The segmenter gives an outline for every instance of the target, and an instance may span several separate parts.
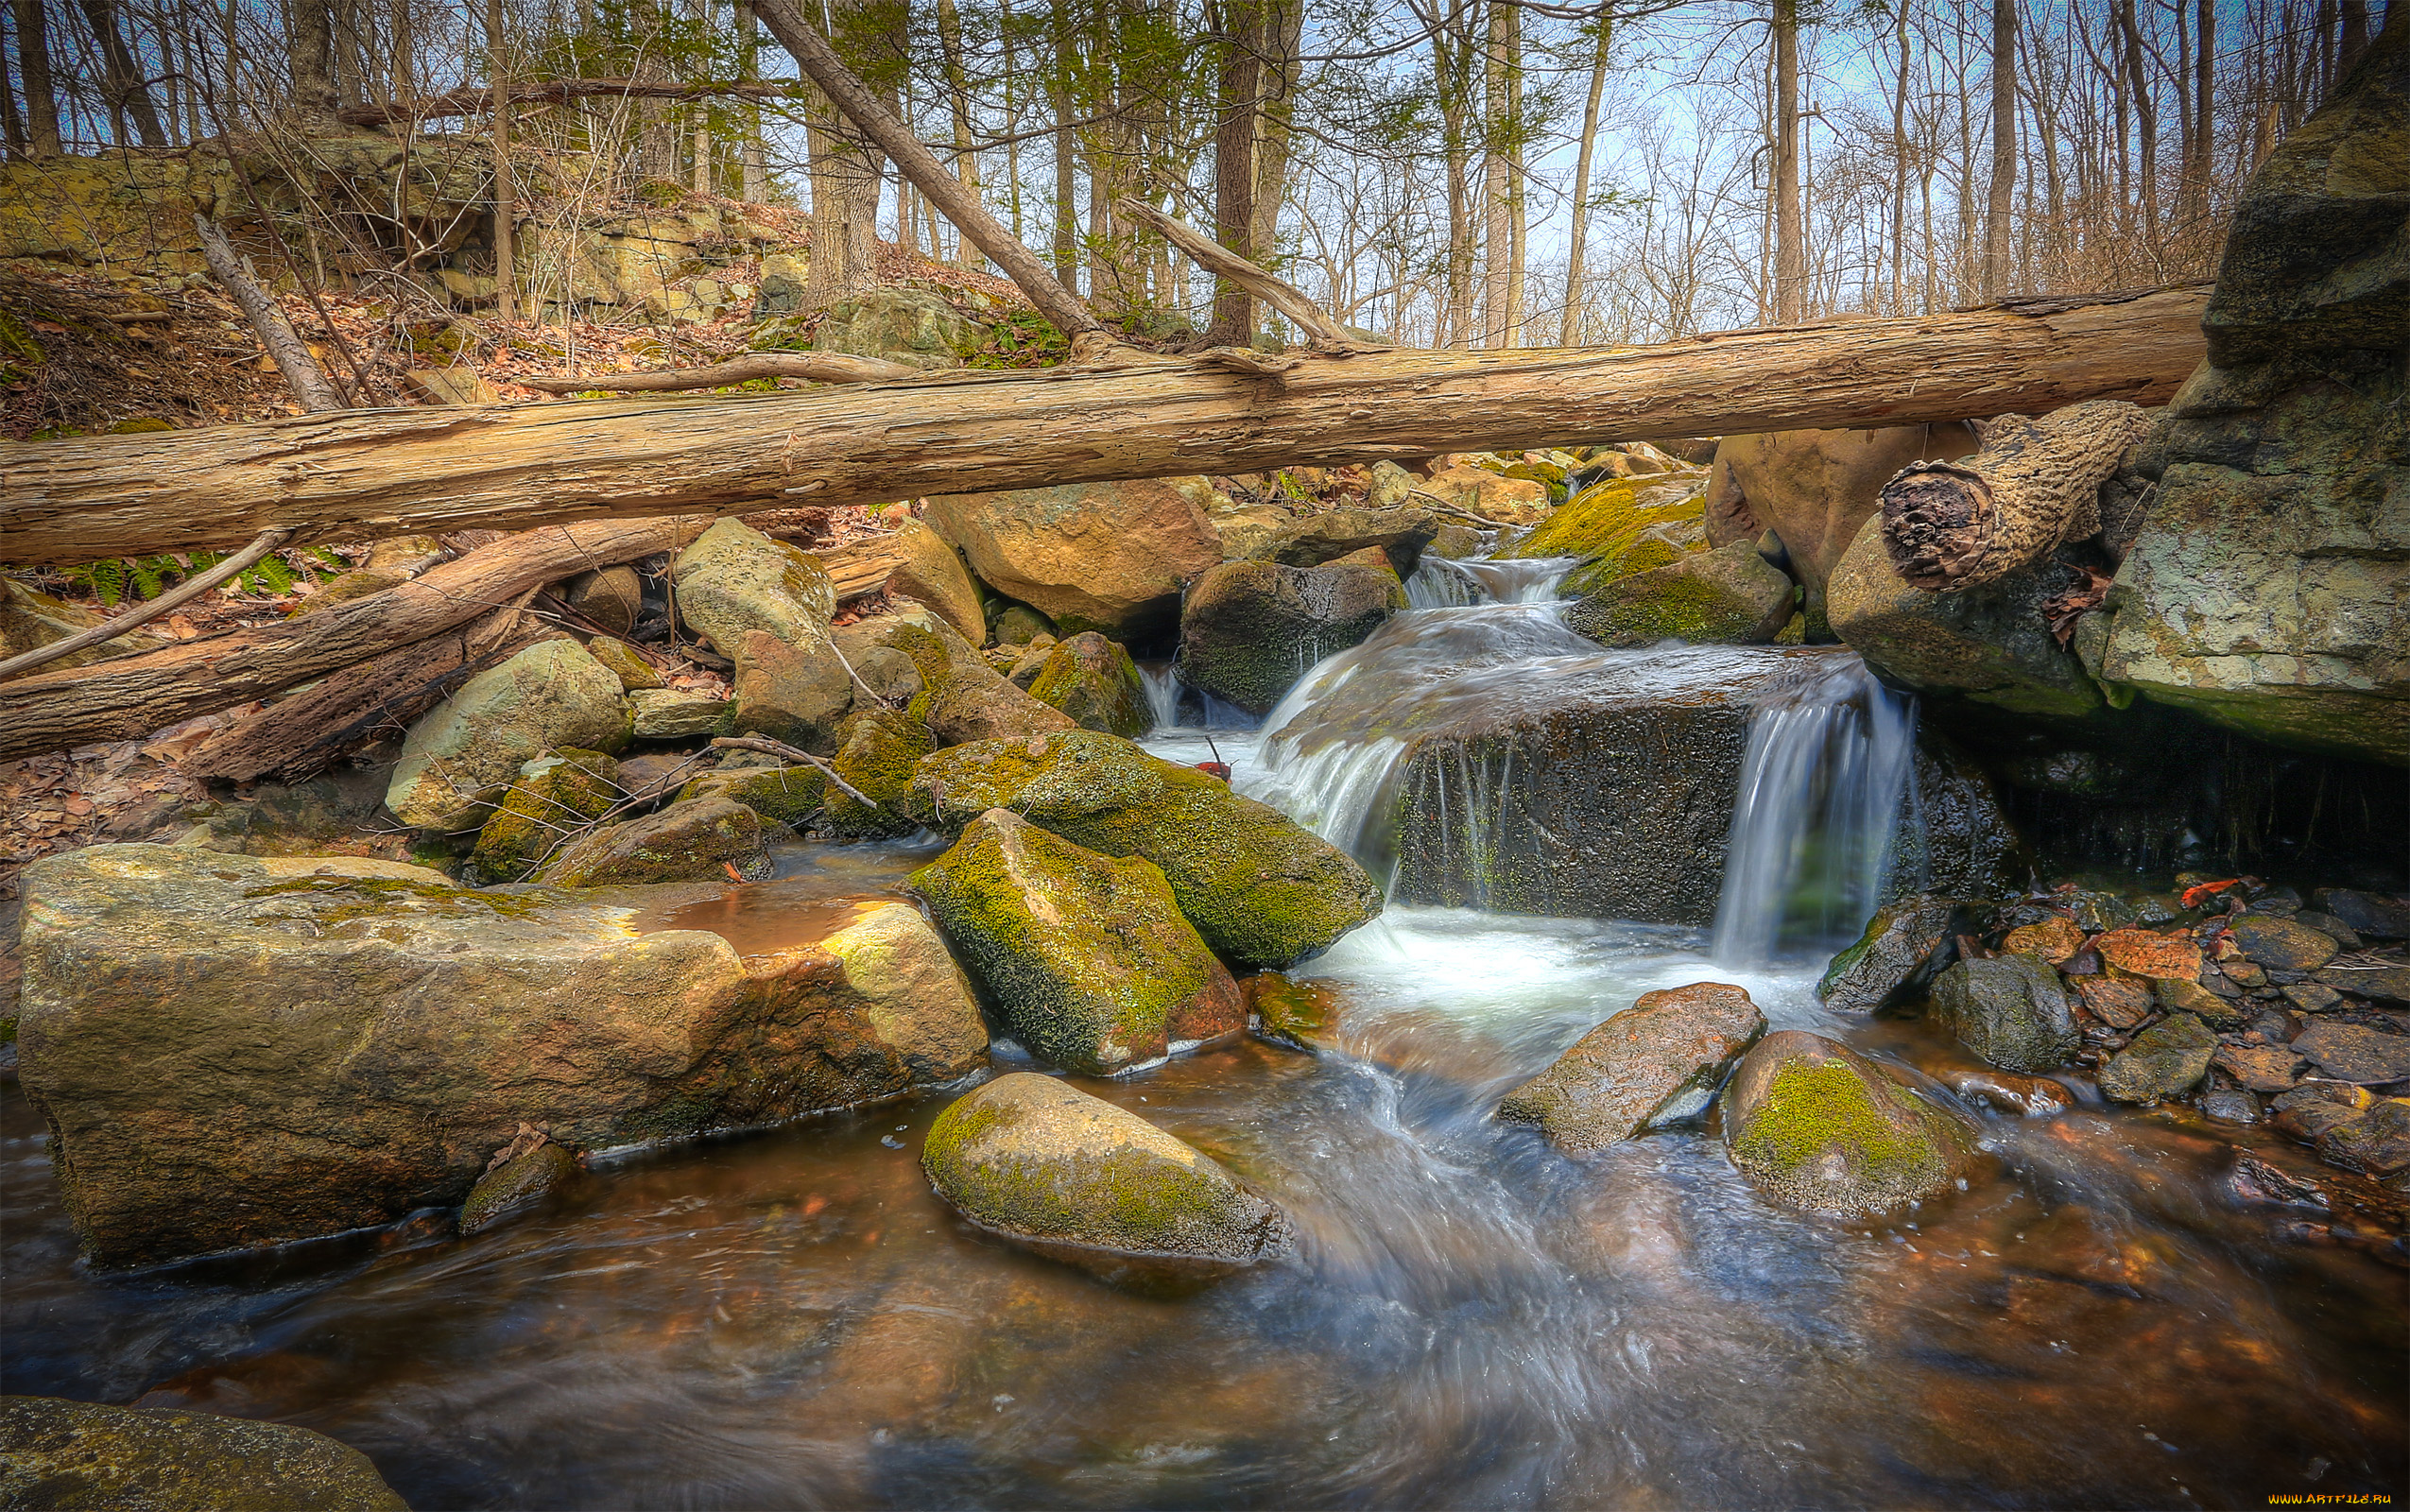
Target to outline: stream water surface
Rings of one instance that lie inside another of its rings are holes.
[[[0,1087],[7,1390],[269,1417],[327,1432],[365,1451],[414,1507],[1338,1507],[2260,1506],[2280,1493],[2401,1493],[2410,1452],[2402,1273],[2352,1249],[2285,1243],[2283,1221],[2226,1195],[2230,1146],[2179,1118],[2082,1108],[2046,1120],[1983,1114],[1989,1160],[1969,1189],[1888,1226],[1843,1226],[1769,1206],[1734,1173],[1710,1129],[1673,1129],[1576,1162],[1489,1116],[1505,1091],[1642,991],[1708,977],[1743,982],[1778,1025],[1824,1029],[1937,1069],[1955,1053],[1915,1024],[1839,1027],[1813,1001],[1814,960],[1729,942],[1720,967],[1707,930],[1400,905],[1301,970],[1338,1007],[1329,1051],[1317,1057],[1250,1040],[1085,1087],[1205,1147],[1284,1206],[1300,1234],[1291,1254],[1179,1300],[1128,1295],[980,1236],[934,1197],[917,1165],[921,1134],[954,1093],[611,1162],[551,1211],[459,1242],[436,1219],[252,1258],[109,1277],[79,1265],[35,1117],[13,1084]],[[656,924],[719,929],[751,950],[843,918],[833,900],[892,888],[927,846],[796,850],[771,882],[684,902]],[[1150,744],[1174,759],[1228,761],[1237,782],[1329,829],[1364,821],[1333,796],[1362,772],[1303,778],[1275,732],[1160,730]],[[1497,603],[1455,602],[1419,614],[1493,613]]]

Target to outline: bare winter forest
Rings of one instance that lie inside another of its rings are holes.
[[[1908,315],[2016,292],[2109,288],[2208,277],[2234,197],[2249,172],[2328,90],[2381,23],[2365,0],[2003,0],[1983,7],[1906,0],[1567,4],[1449,0],[808,0],[808,14],[1012,231],[1098,306],[1136,328],[1214,324],[1214,282],[1115,204],[1125,195],[1149,200],[1299,284],[1350,323],[1403,344],[1482,347],[1636,341],[1830,314]],[[973,266],[985,260],[805,84],[742,0],[10,0],[5,131],[13,157],[179,147],[233,133],[304,167],[330,129],[394,126],[481,170],[525,227],[672,186],[811,212],[814,282],[822,297],[875,277],[875,237]],[[328,228],[367,263],[410,261],[407,231],[366,208]],[[493,148],[495,82],[505,85],[506,147]]]

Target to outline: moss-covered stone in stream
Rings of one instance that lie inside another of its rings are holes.
[[[1379,916],[1384,901],[1381,889],[1354,860],[1267,806],[1239,796],[1212,775],[1160,760],[1119,738],[1096,732],[1076,731],[1023,740],[985,740],[923,757],[912,784],[921,810],[941,827],[958,828],[990,808],[1006,808],[1080,846],[1111,856],[1140,856],[1162,868],[1182,913],[1215,952],[1235,965],[1279,968],[1325,949],[1349,931]]]
[[[0,1506],[70,1512],[209,1512],[227,1507],[274,1507],[304,1512],[407,1512],[407,1503],[384,1483],[368,1456],[332,1437],[300,1427],[209,1413],[129,1407],[13,1395],[0,1400]]]
[[[1887,1067],[1827,1039],[1799,1030],[1769,1035],[1743,1058],[1722,1096],[1725,1146],[1737,1169],[1766,1194],[1799,1208],[1849,1216],[1884,1214],[1947,1191],[1970,1167],[1974,1152],[1974,1128],[1962,1115],[1919,1098]]]
[[[677,802],[717,797],[741,804],[766,818],[800,831],[821,810],[828,790],[825,777],[815,766],[794,765],[727,769],[705,773],[690,781],[679,793]]]
[[[1041,702],[989,665],[983,656],[938,621],[926,627],[904,624],[889,634],[887,644],[912,658],[922,682],[905,713],[928,731],[937,746],[945,747],[978,740],[1037,734],[1076,727],[1072,716]]]
[[[1116,1277],[1131,1262],[1167,1263],[1209,1274],[1252,1263],[1284,1246],[1289,1227],[1278,1209],[1239,1183],[1220,1163],[1132,1113],[1043,1075],[1019,1072],[981,1087],[940,1113],[923,1143],[922,1167],[938,1193],[980,1227],[1053,1256]]]
[[[1402,581],[1376,550],[1377,563],[1357,557],[1306,569],[1256,560],[1223,562],[1191,584],[1182,608],[1179,664],[1183,681],[1258,715],[1271,710],[1304,673],[1324,658],[1360,644],[1407,603]]]
[[[1053,1065],[1106,1075],[1163,1057],[1173,1041],[1215,1039],[1243,1028],[1246,1009],[1235,983],[1179,912],[1160,869],[1143,859],[1101,856],[997,808],[972,822],[953,849],[908,879],[962,960],[1024,1044]]]
[[[937,748],[927,726],[904,711],[875,709],[850,716],[841,729],[841,745],[831,765],[839,777],[875,804],[867,806],[833,784],[826,796],[825,823],[829,832],[842,836],[869,837],[912,833],[925,823],[925,809],[913,789],[918,762]]]
[[[1610,646],[1646,645],[1669,639],[1694,644],[1764,644],[1770,641],[1793,613],[1796,586],[1781,571],[1766,563],[1749,542],[1735,542],[1713,551],[1684,557],[1671,564],[1621,577],[1584,597],[1566,612],[1565,624],[1577,632]]]
[[[1499,555],[1510,558],[1580,558],[1580,561],[1558,586],[1560,597],[1582,598],[1623,577],[1670,565],[1684,556],[1706,549],[1703,473],[1668,479],[1609,479],[1582,489],[1529,533]]]
[[[1028,690],[1032,697],[1063,713],[1082,728],[1131,738],[1146,733],[1154,722],[1143,681],[1126,648],[1093,631],[1078,634],[1051,647]]]
[[[563,747],[524,763],[498,808],[480,829],[469,864],[476,880],[489,883],[525,880],[549,853],[611,809],[622,797],[616,761],[602,752]]]

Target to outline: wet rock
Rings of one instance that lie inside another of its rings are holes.
[[[2228,1089],[2204,1093],[2199,1105],[2204,1115],[2215,1122],[2237,1125],[2247,1125],[2259,1122],[2262,1110],[2257,1098],[2249,1091]]]
[[[1081,847],[1110,856],[1139,856],[1162,868],[1180,910],[1217,954],[1240,966],[1280,968],[1315,954],[1381,912],[1383,891],[1354,860],[1267,806],[1241,797],[1209,774],[1159,760],[1120,738],[1087,730],[1028,739],[987,741],[924,757],[913,781],[913,797],[941,827],[960,827],[990,808],[1006,808]]]
[[[480,1177],[462,1204],[457,1230],[466,1239],[543,1205],[569,1186],[581,1172],[575,1153],[539,1134],[536,1144],[523,1153],[501,1160]]]
[[[1123,638],[1166,630],[1178,614],[1181,585],[1222,560],[1221,541],[1208,513],[1214,492],[1202,477],[1067,485],[1019,491],[942,496],[929,499],[923,520],[938,536],[963,554],[973,572],[1000,593],[1041,611],[1064,631],[1093,629]]]
[[[725,655],[736,661],[746,633],[755,630],[793,647],[825,643],[835,604],[835,588],[817,557],[729,518],[716,521],[679,556],[673,570],[679,613],[685,623]]]
[[[1942,1078],[1952,1091],[1964,1097],[2002,1110],[2027,1117],[2049,1116],[2074,1107],[2075,1099],[2063,1084],[2044,1077],[2020,1075],[1998,1070],[1970,1068],[1954,1072]]]
[[[624,689],[630,691],[663,688],[665,682],[659,671],[626,642],[608,636],[596,635],[586,643],[589,654],[619,679]]]
[[[870,802],[867,805],[833,783],[824,795],[826,825],[833,833],[855,837],[911,834],[927,821],[926,805],[918,799],[912,786],[918,763],[936,747],[926,725],[903,710],[877,709],[852,715],[841,729],[841,745],[830,764],[838,777]]]
[[[1242,982],[1251,1018],[1251,1027],[1260,1038],[1314,1055],[1334,1047],[1342,1015],[1342,1002],[1335,990],[1324,983],[1294,981],[1278,971],[1258,972]]]
[[[1267,713],[1306,671],[1325,657],[1359,644],[1406,604],[1403,587],[1394,571],[1352,561],[1303,569],[1263,561],[1237,561],[1215,566],[1192,584],[1180,614],[1179,675],[1188,684],[1256,714]]]
[[[2362,935],[2389,939],[2410,938],[2410,901],[2365,891],[2338,888],[2318,888],[2312,896],[2318,907]]]
[[[736,634],[732,652],[732,696],[726,727],[733,733],[758,733],[816,753],[830,749],[838,725],[854,703],[855,688],[844,660],[825,635],[791,640],[749,627]]]
[[[1607,480],[1583,488],[1535,528],[1500,554],[1509,559],[1575,558],[1581,560],[1560,588],[1560,596],[1584,596],[1623,577],[1666,566],[1708,545],[1697,477],[1694,475],[1674,481]]]
[[[2395,1097],[2378,1100],[2360,1116],[2331,1126],[2315,1139],[2319,1156],[2336,1165],[2384,1179],[2410,1169],[2410,1100]]]
[[[2109,966],[2139,977],[2197,981],[2202,964],[2201,950],[2189,934],[2162,934],[2136,926],[2109,931],[2095,938],[2092,947]]]
[[[2229,930],[2252,961],[2266,969],[2312,972],[2332,959],[2340,949],[2335,938],[2292,919],[2257,913],[2247,913],[2233,919]]]
[[[1175,1042],[1211,1040],[1237,1032],[1245,1025],[1245,1003],[1236,984],[1178,909],[1162,871],[1147,861],[1101,856],[999,808],[979,816],[944,855],[913,874],[909,883],[1023,1042],[1054,1065],[1094,1074],[1111,1074],[1162,1058]]]
[[[631,724],[619,679],[573,640],[541,642],[464,682],[449,698],[412,723],[387,787],[387,805],[405,826],[457,830],[479,818],[500,799],[523,764],[552,748],[568,747],[610,752],[623,747],[630,737]]]
[[[2410,967],[2355,968],[2330,966],[2317,972],[2315,984],[2367,997],[2401,1004],[2410,1004]]]
[[[619,764],[603,752],[572,748],[549,751],[523,765],[496,810],[480,830],[469,864],[477,880],[489,883],[520,881],[575,832],[598,819],[622,799]]]
[[[558,889],[468,890],[425,868],[352,857],[256,858],[152,846],[100,846],[45,859],[26,871],[21,1077],[58,1136],[64,1200],[97,1264],[136,1264],[380,1225],[424,1207],[456,1208],[523,1120],[572,1148],[606,1148],[732,1128],[888,1097],[977,1064],[956,1047],[983,1032],[966,991],[944,1040],[818,945],[741,959],[720,936],[697,931],[630,932],[630,909]]]
[[[732,703],[726,699],[665,689],[632,691],[628,699],[633,717],[632,732],[635,738],[671,740],[685,739],[715,733],[725,729],[733,711]]]
[[[2314,1142],[2333,1127],[2358,1119],[2375,1105],[2376,1098],[2361,1086],[2327,1081],[2309,1081],[2274,1099],[2273,1105],[2279,1128],[2303,1142]]]
[[[2378,1086],[2410,1079],[2410,1035],[2388,1033],[2362,1025],[2321,1020],[2292,1041],[2292,1050],[2315,1063],[2325,1074],[2354,1084]]]
[[[2302,1057],[2284,1044],[2259,1046],[2221,1044],[2213,1054],[2212,1064],[2232,1077],[2245,1088],[2253,1091],[2275,1092],[2289,1091],[2299,1078]]]
[[[2013,1072],[2039,1072],[2052,1069],[2072,1058],[2080,1040],[2057,972],[2038,956],[2019,954],[1988,959],[1962,959],[1937,976],[1931,992],[1935,1020],[1950,1027],[1960,1042],[1989,1063]]]
[[[757,880],[770,870],[762,818],[755,811],[725,798],[674,803],[657,813],[596,831],[563,846],[542,868],[539,879],[547,885],[573,887],[619,885],[724,878],[732,871],[744,880]]]
[[[331,1437],[299,1427],[197,1412],[129,1408],[35,1397],[0,1397],[0,1505],[73,1512],[209,1512],[233,1507],[272,1507],[299,1512],[408,1512],[407,1503],[386,1485],[367,1456]]]
[[[2040,610],[2041,602],[2083,582],[2080,576],[2053,562],[1962,592],[1937,594],[1911,586],[1892,568],[1877,520],[1869,519],[1833,572],[1826,593],[1826,610],[1833,632],[1892,682],[1924,694],[1953,694],[2019,714],[2076,717],[2102,707],[2103,696],[2075,656],[2056,642]]]
[[[982,645],[989,636],[978,586],[954,548],[921,520],[905,520],[889,543],[904,558],[887,579],[888,593],[916,600],[938,615],[971,646]]]
[[[864,900],[856,919],[826,935],[800,959],[802,976],[824,972],[823,960],[834,962],[839,1001],[856,1005],[871,1033],[863,1035],[855,1050],[885,1082],[931,1087],[954,1081],[978,1069],[988,1059],[988,1033],[971,983],[930,921],[911,903],[890,899]]]
[[[1860,939],[1835,955],[1816,987],[1816,996],[1833,1012],[1868,1013],[1921,995],[1934,978],[1956,957],[1955,933],[1961,905],[1951,900],[1921,895],[1910,897],[1878,910]]]
[[[1798,1030],[1767,1034],[1741,1061],[1722,1093],[1723,1142],[1735,1166],[1762,1192],[1791,1206],[1847,1216],[1881,1215],[1946,1192],[1972,1166],[1976,1129],[1964,1116],[1919,1095],[1904,1074],[1821,1037]]]
[[[1963,749],[1933,729],[1918,730],[1912,773],[1913,796],[1920,822],[1902,825],[1896,835],[1891,885],[1899,890],[1972,899],[2013,896],[2023,890],[2032,877],[2032,862],[1990,777]]]
[[[2171,1012],[2189,1013],[2216,1028],[2238,1027],[2248,1021],[2248,1011],[2237,1001],[2230,1001],[2212,992],[2197,982],[2167,977],[2152,983],[2154,998],[2161,1007]]]
[[[2009,931],[2003,938],[2001,949],[2005,954],[2031,954],[2055,967],[2061,966],[2084,948],[2086,932],[2071,919],[2056,916],[2035,923],[2021,925]]]
[[[2357,951],[2365,947],[2366,942],[2359,934],[2334,916],[2314,910],[2303,910],[2294,916],[2296,922],[2331,937],[2346,951]]]
[[[676,801],[681,803],[717,798],[741,804],[766,819],[800,832],[822,807],[827,781],[816,767],[775,765],[762,767],[723,768],[697,776],[680,789]]]
[[[1766,563],[1750,543],[1740,543],[1680,558],[1667,565],[1616,579],[1583,598],[1565,612],[1567,627],[1607,646],[1650,645],[1670,639],[1694,644],[1765,644],[1792,614],[1796,587],[1783,573]]]
[[[2084,974],[2068,978],[2089,1013],[2112,1028],[2126,1029],[2140,1025],[2153,1012],[2153,998],[2147,980],[2109,976],[2106,974]]]
[[[2285,984],[2279,989],[2284,998],[2305,1012],[2322,1012],[2333,1008],[2343,995],[2332,988],[2316,983]]]
[[[2128,1046],[2104,1064],[2097,1082],[2103,1094],[2112,1101],[2144,1105],[2181,1095],[2201,1083],[2220,1044],[2212,1031],[2192,1015],[2175,1014],[2137,1035]]]
[[[1698,983],[1643,994],[1635,1004],[1590,1030],[1540,1075],[1506,1094],[1496,1114],[1501,1121],[1537,1125],[1558,1149],[1579,1155],[1705,1111],[1734,1060],[1765,1031],[1765,1019],[1742,988],[1719,983]]]
[[[1044,1075],[1017,1072],[988,1083],[952,1105],[934,1123],[923,1143],[922,1166],[937,1193],[977,1227],[1039,1252],[1122,1280],[1161,1274],[1212,1276],[1251,1265],[1284,1249],[1291,1230],[1282,1211],[1246,1187],[1211,1157],[1123,1108]]]
[[[1051,647],[1027,688],[1032,697],[1063,713],[1081,728],[1131,738],[1145,733],[1154,724],[1144,683],[1126,648],[1093,631],[1076,635]]]
[[[589,572],[570,580],[561,595],[568,608],[597,625],[608,636],[626,637],[632,632],[644,610],[643,581],[633,567],[619,565]]]
[[[1369,548],[1379,548],[1400,577],[1412,576],[1424,547],[1437,535],[1441,523],[1429,509],[1418,507],[1361,508],[1341,507],[1317,513],[1273,531],[1240,556],[1295,567],[1318,567]]]

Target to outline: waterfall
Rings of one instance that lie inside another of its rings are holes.
[[[1485,604],[1536,605],[1553,602],[1559,582],[1580,558],[1564,558],[1520,560],[1458,560],[1425,556],[1406,584],[1409,608],[1420,610],[1463,608]]]
[[[1183,687],[1172,662],[1140,664],[1139,669],[1155,728],[1169,729],[1179,725],[1179,707]]]
[[[1878,902],[1914,758],[1915,706],[1883,687],[1856,656],[1834,656],[1770,687],[1753,710],[1739,794],[1730,827],[1712,951],[1718,965],[1733,968],[1762,967],[1782,954],[1828,951],[1857,934]]]

